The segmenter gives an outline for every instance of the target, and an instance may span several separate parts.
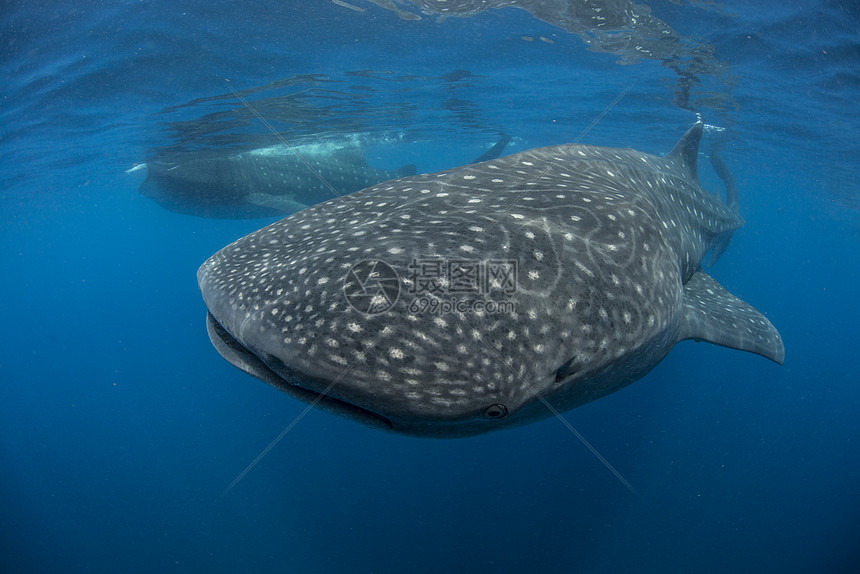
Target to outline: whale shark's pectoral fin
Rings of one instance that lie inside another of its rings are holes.
[[[757,353],[782,365],[784,359],[784,346],[780,335],[770,321],[754,308],[730,293],[709,276],[701,271],[694,274],[684,286],[683,301],[683,309],[678,340],[692,339],[701,340],[736,349]]]
[[[277,195],[260,193],[252,193],[245,196],[245,202],[256,206],[270,208],[277,212],[285,215],[295,213],[308,207],[308,205],[294,200],[292,196]]]

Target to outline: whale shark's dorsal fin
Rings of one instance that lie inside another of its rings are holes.
[[[674,163],[687,175],[698,184],[697,165],[698,147],[703,133],[704,123],[701,117],[681,138],[670,153],[664,157],[669,162]]]
[[[499,157],[509,142],[511,137],[506,133],[500,131],[499,136],[499,141],[480,156],[475,159],[472,163],[477,163],[495,159]]]
[[[684,286],[683,305],[678,341],[687,339],[704,340],[715,344],[758,354],[781,364],[784,360],[785,352],[783,342],[779,334],[767,318],[754,308],[730,293],[704,272],[699,271],[693,275]]]

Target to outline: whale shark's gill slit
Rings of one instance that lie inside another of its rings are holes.
[[[591,443],[587,441],[583,435],[578,431],[529,383],[518,372],[499,352],[482,337],[479,334],[478,339],[495,354],[498,360],[508,368],[519,380],[552,414],[557,419],[608,469],[631,493],[638,496],[640,494],[635,489],[611,463],[603,457]],[[557,373],[557,378],[559,373],[569,363],[566,363]]]
[[[561,383],[579,370],[579,367],[575,363],[578,357],[573,357],[566,362],[556,371],[555,380],[556,385]]]
[[[322,183],[332,194],[342,201],[353,214],[369,229],[376,235],[379,236],[378,231],[370,225],[366,219],[361,214],[357,212],[349,202],[345,201],[343,197],[297,150],[278,132],[273,127],[249,102],[230,85],[229,80],[225,80],[227,86],[236,98],[240,100],[245,107],[256,117],[263,123],[265,127],[287,147]]]

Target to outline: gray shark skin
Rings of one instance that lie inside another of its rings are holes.
[[[241,219],[278,216],[296,212],[312,204],[356,191],[386,180],[415,174],[415,166],[408,165],[395,170],[376,169],[367,164],[364,158],[364,144],[354,138],[346,137],[290,147],[283,144],[231,154],[207,152],[185,156],[165,153],[146,162],[148,176],[138,191],[171,211],[204,217]]]
[[[289,146],[282,144],[235,153],[207,152],[180,154],[163,153],[146,162],[147,177],[138,191],[171,211],[208,218],[247,219],[281,216],[297,212],[311,205],[360,190],[386,180],[416,174],[416,166],[409,164],[392,171],[371,167],[365,160],[365,143],[359,133],[336,138],[322,138],[316,142]],[[498,141],[475,161],[497,158],[511,140],[508,134],[500,133]]]
[[[210,257],[198,270],[198,282],[208,310],[207,325],[211,341],[222,356],[242,370],[301,400],[377,428],[413,436],[462,437],[517,426],[553,416],[544,401],[560,413],[616,391],[647,374],[680,340],[695,339],[756,353],[782,364],[785,350],[778,332],[762,314],[729,293],[701,270],[702,257],[744,223],[736,212],[699,187],[696,160],[703,123],[692,126],[669,155],[660,157],[632,150],[576,145],[539,148],[460,168],[390,181],[304,210],[243,237]],[[470,304],[492,297],[510,305],[497,314],[475,305],[445,313],[426,313],[414,307],[421,295],[413,264],[420,258],[439,260],[502,260],[516,262],[515,289],[468,295]],[[393,286],[379,269],[393,269],[400,296],[389,308],[371,314],[350,305],[346,294]],[[349,271],[359,261],[370,261],[373,270],[364,283]]]

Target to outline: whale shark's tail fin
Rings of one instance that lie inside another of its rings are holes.
[[[722,159],[717,146],[715,146],[711,152],[710,160],[713,168],[717,174],[723,181],[726,186],[726,201],[727,205],[735,214],[739,214],[739,205],[738,190],[734,178],[726,165]]]
[[[714,146],[710,155],[710,161],[713,168],[720,179],[724,182],[726,189],[726,204],[733,213],[740,216],[738,190],[734,179],[731,173],[721,157],[718,146]],[[732,236],[732,231],[723,233],[716,241],[708,262],[708,267],[713,266],[728,246]]]

